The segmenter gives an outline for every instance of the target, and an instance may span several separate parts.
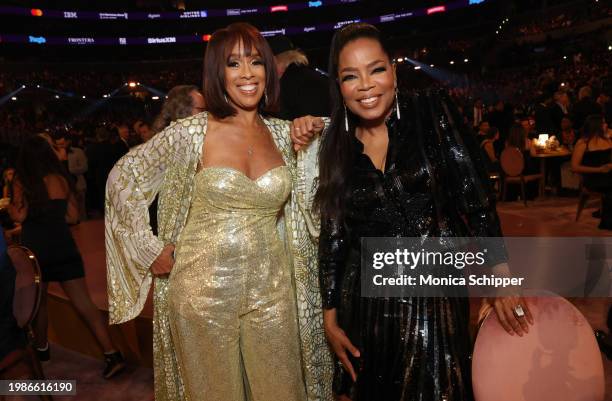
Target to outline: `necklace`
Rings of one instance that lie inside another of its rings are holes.
[[[254,149],[252,141],[250,141],[249,145],[248,143],[247,153],[249,157],[252,157],[254,153]],[[255,135],[266,134],[267,126],[266,128],[265,123],[262,127],[260,124],[258,131],[260,131]]]

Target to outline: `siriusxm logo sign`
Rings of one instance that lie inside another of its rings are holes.
[[[176,37],[163,37],[159,38],[147,38],[147,43],[150,44],[157,44],[172,43],[176,43]]]
[[[28,37],[29,43],[44,44],[46,43],[46,38],[42,37],[38,37],[30,36]]]
[[[324,3],[320,0],[318,1],[310,1],[308,2],[308,6],[312,8],[317,7],[321,7],[323,4]]]

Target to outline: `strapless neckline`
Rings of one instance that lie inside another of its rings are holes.
[[[240,170],[232,167],[226,166],[210,166],[204,167],[199,171],[195,174],[198,175],[208,170],[226,170],[230,172],[234,173],[242,177],[251,182],[256,183],[276,170],[283,168],[287,168],[287,165],[279,165],[268,170],[262,174],[258,177],[254,179],[250,177]]]

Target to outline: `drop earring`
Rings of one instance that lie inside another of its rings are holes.
[[[264,106],[267,106],[268,104],[268,99],[267,92],[264,92]]]
[[[227,103],[229,103],[228,99],[226,94],[224,93],[223,95],[226,102]]]
[[[397,87],[395,91],[396,109],[396,114],[398,121],[401,118],[400,113],[400,108],[398,98],[398,92]]]
[[[348,114],[347,109],[345,103],[344,105],[344,120],[345,130],[348,134],[349,130]]]

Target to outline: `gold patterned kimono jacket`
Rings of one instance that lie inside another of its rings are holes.
[[[155,398],[159,401],[176,401],[185,400],[184,390],[178,368],[170,331],[167,300],[167,279],[153,277],[149,268],[166,244],[177,244],[186,221],[193,193],[194,178],[202,150],[207,124],[207,112],[175,122],[147,142],[134,148],[117,162],[109,175],[106,188],[105,219],[105,236],[110,324],[117,324],[133,319],[142,311],[150,286],[154,284],[153,350],[154,354]],[[310,212],[318,175],[317,153],[318,141],[313,142],[307,150],[294,154],[287,121],[264,118],[265,122],[292,176],[292,192],[277,226],[292,261],[302,359],[302,367],[308,401],[332,401],[333,361],[324,335],[318,278],[317,247],[319,220]],[[153,235],[149,222],[148,207],[158,194],[158,237]]]

